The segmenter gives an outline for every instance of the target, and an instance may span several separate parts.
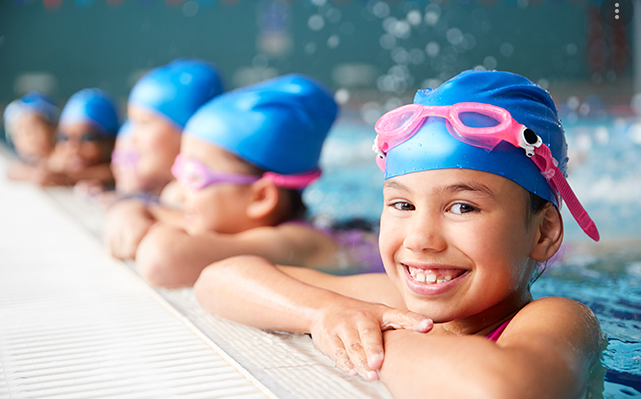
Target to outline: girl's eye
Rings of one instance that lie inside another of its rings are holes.
[[[472,212],[478,210],[477,208],[471,205],[463,203],[456,203],[450,208],[450,212],[454,213],[455,214],[462,214]]]
[[[413,205],[407,202],[396,202],[391,204],[389,204],[393,207],[398,210],[403,211],[411,211],[415,209]]]

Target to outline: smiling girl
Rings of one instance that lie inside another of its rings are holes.
[[[434,90],[419,90],[413,104],[398,108],[381,117],[376,125],[377,163],[385,173],[384,197],[379,246],[386,273],[339,277],[301,268],[278,266],[257,257],[236,257],[207,266],[194,287],[202,307],[216,315],[259,328],[311,334],[316,345],[335,361],[344,372],[370,379],[380,378],[396,397],[496,398],[574,398],[583,396],[590,372],[597,359],[602,337],[597,319],[587,306],[558,296],[533,300],[529,288],[544,264],[558,251],[564,235],[560,209],[562,198],[585,232],[598,241],[597,229],[565,181],[566,143],[553,101],[543,89],[519,75],[504,72],[466,71]]]

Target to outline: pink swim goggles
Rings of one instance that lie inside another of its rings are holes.
[[[468,102],[445,106],[425,106],[418,104],[405,105],[388,112],[378,119],[375,125],[376,136],[374,150],[377,154],[377,165],[385,172],[385,159],[388,151],[413,137],[425,118],[434,116],[446,119],[447,128],[450,134],[462,142],[491,151],[500,141],[505,141],[517,147],[523,148],[527,156],[532,159],[555,192],[566,202],[569,210],[584,232],[595,241],[599,241],[600,237],[596,226],[585,210],[572,190],[560,169],[549,148],[534,131],[518,123],[506,109],[487,104]],[[485,127],[475,127],[466,125],[460,118],[465,114],[479,114],[489,117],[499,123],[495,126]]]
[[[135,169],[140,157],[139,153],[137,151],[121,149],[114,149],[112,153],[111,159],[111,163],[115,165],[124,169],[128,169],[132,170]]]
[[[279,187],[290,189],[302,189],[322,175],[320,170],[304,174],[296,175],[283,175],[272,172],[266,172],[261,176],[224,172],[213,170],[198,161],[184,157],[180,153],[176,158],[171,170],[173,176],[182,184],[190,190],[197,191],[212,185],[225,184],[231,184],[248,185],[254,183],[262,178],[266,178],[272,181]]]

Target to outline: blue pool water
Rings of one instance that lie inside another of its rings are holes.
[[[563,210],[566,230],[565,242],[560,255],[547,271],[534,285],[532,290],[535,297],[557,295],[575,299],[589,306],[596,314],[607,337],[607,346],[602,355],[605,376],[603,386],[592,390],[591,398],[620,399],[641,398],[641,211],[641,123],[624,119],[614,120],[577,122],[565,128],[570,150],[569,182],[599,228],[602,239],[598,244],[592,243],[580,230],[567,210]],[[304,193],[312,214],[321,219],[347,221],[356,218],[366,219],[376,225],[382,206],[382,175],[375,165],[371,147],[374,135],[372,126],[343,119],[331,132],[322,156],[323,178]]]

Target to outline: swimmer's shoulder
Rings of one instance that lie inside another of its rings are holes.
[[[604,338],[595,315],[587,306],[571,299],[559,297],[546,297],[530,302],[517,313],[496,342],[497,346],[525,360],[530,374],[537,375],[542,379],[548,378],[559,384],[570,384],[576,387],[583,387],[587,384],[590,372],[598,361]]]
[[[586,319],[586,321],[598,323],[594,314],[590,308],[578,301],[569,298],[556,296],[549,296],[540,298],[532,301],[521,309],[513,319],[525,318],[525,317],[544,314],[555,318],[575,315],[569,319],[577,318],[582,319]]]
[[[594,351],[594,356],[601,345],[603,337],[599,322],[594,313],[589,307],[577,301],[568,298],[551,296],[538,299],[529,303],[516,314],[506,329],[500,340],[502,344],[525,342],[535,340],[542,344],[554,346],[556,344],[563,345],[572,342],[585,351],[590,352]],[[593,353],[588,355],[593,358]]]

